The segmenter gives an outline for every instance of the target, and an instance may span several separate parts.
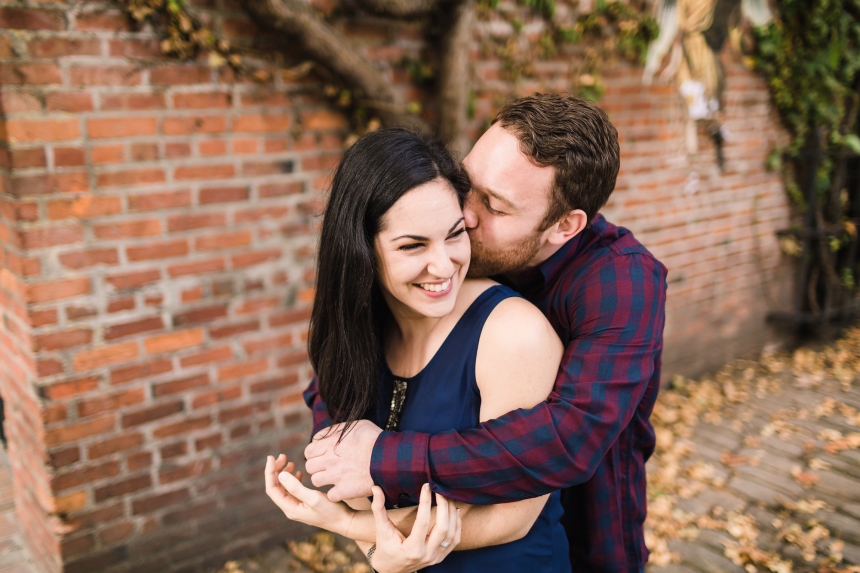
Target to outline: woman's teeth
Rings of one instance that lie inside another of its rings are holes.
[[[432,292],[441,292],[447,290],[451,283],[451,279],[447,279],[444,283],[439,284],[423,283],[419,283],[418,286],[423,289]]]

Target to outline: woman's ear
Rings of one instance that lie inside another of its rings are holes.
[[[554,245],[561,245],[577,235],[587,226],[588,220],[586,213],[581,209],[572,210],[563,218],[550,228],[547,237],[547,242]]]

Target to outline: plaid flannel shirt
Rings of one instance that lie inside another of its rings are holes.
[[[546,315],[566,347],[554,389],[546,401],[530,409],[519,409],[469,430],[430,435],[413,432],[382,432],[374,447],[370,469],[373,480],[393,503],[406,500],[416,503],[422,483],[429,482],[432,489],[454,500],[477,505],[510,502],[562,490],[573,571],[608,572],[640,571],[649,558],[642,529],[646,514],[646,475],[644,466],[655,446],[655,433],[649,420],[659,388],[667,270],[629,232],[598,215],[590,226],[537,267],[524,273],[514,287]],[[314,412],[315,432],[331,423],[323,402],[319,399],[314,379],[304,397]]]

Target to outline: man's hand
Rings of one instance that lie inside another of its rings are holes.
[[[317,487],[334,485],[327,493],[329,500],[337,502],[357,498],[370,496],[373,483],[370,473],[370,466],[373,448],[378,437],[382,430],[374,424],[365,420],[359,420],[350,429],[339,445],[337,441],[340,436],[343,424],[337,425],[319,432],[305,449],[306,471],[310,474],[313,485]]]

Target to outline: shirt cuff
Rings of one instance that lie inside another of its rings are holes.
[[[413,432],[391,432],[383,431],[378,437],[373,448],[370,471],[373,482],[381,488],[385,495],[387,508],[418,504],[421,486],[428,481],[427,469],[427,451],[430,435]]]

